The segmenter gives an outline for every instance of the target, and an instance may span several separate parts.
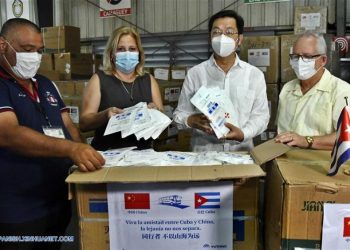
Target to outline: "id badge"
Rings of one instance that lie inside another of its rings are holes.
[[[64,139],[65,139],[65,137],[62,127],[51,127],[43,126],[43,131],[45,135],[57,138]]]

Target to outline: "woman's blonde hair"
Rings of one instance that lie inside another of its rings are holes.
[[[135,39],[139,53],[139,62],[136,67],[135,70],[137,75],[142,76],[144,73],[143,69],[145,61],[145,57],[143,48],[142,48],[140,35],[138,33],[134,28],[126,26],[122,26],[114,30],[109,38],[104,51],[103,58],[103,65],[100,69],[104,71],[104,73],[111,76],[116,69],[114,60],[117,47],[118,44],[122,36],[126,35],[130,35]]]

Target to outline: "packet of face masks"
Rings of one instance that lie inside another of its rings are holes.
[[[166,115],[159,111],[155,109],[148,109],[146,103],[141,102],[133,106],[125,109],[124,108],[124,112],[111,117],[107,125],[104,135],[113,134],[111,133],[121,132],[123,138],[135,133],[137,140],[143,138],[146,140],[152,137],[154,139],[158,138],[161,133],[168,127],[171,121]]]
[[[217,138],[222,138],[228,134],[229,130],[225,125],[226,122],[239,127],[238,121],[233,119],[234,115],[236,112],[234,107],[232,103],[226,94],[223,90],[217,87],[211,88],[207,88],[206,86],[202,86],[195,94],[190,100],[193,105],[198,109],[205,115],[206,115],[211,122],[210,125],[212,127]]]

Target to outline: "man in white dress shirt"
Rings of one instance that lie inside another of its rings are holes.
[[[243,40],[243,34],[244,20],[235,11],[229,10],[225,10],[217,13],[211,17],[208,24],[212,47],[214,52],[212,56],[207,60],[189,70],[183,85],[177,108],[174,112],[174,119],[179,128],[193,128],[192,142],[191,143],[193,151],[229,151],[248,150],[253,147],[252,138],[261,133],[266,129],[269,119],[268,103],[266,93],[266,85],[263,73],[255,67],[243,61],[241,61],[235,51]],[[223,138],[219,139],[214,135],[213,130],[209,125],[210,120],[191,104],[190,99],[202,85],[208,88],[217,87],[225,90],[235,108],[232,114],[235,115],[239,124],[225,124],[231,131]]]

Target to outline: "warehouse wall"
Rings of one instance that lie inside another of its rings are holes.
[[[206,20],[214,13],[228,6],[228,9],[233,9],[237,11],[244,17],[247,27],[276,26],[293,25],[294,20],[293,11],[296,6],[304,6],[309,5],[320,6],[324,6],[328,8],[328,23],[335,23],[335,6],[336,0],[296,0],[284,2],[261,4],[254,4],[250,5],[244,4],[244,0],[141,0],[143,1],[132,0],[132,15],[125,17],[125,20],[135,24],[141,28],[153,33],[168,32],[178,32],[187,31],[193,28],[193,30],[206,30],[207,24]],[[81,38],[103,37],[108,36],[114,28],[128,23],[116,18],[111,18],[103,19],[98,17],[99,9],[95,5],[99,6],[99,0],[77,0],[73,1],[69,0],[56,0],[56,16],[55,25],[71,25],[81,27]],[[143,34],[148,32],[140,30]],[[204,23],[198,26],[197,25],[204,21]]]

